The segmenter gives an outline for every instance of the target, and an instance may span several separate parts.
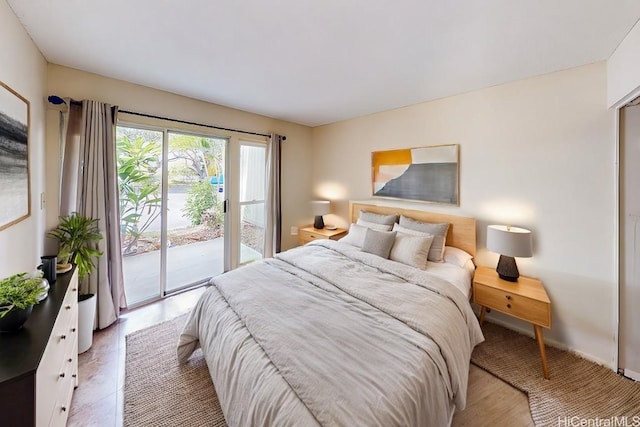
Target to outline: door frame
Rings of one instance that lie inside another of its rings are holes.
[[[614,127],[615,135],[616,189],[616,227],[617,231],[616,238],[616,256],[618,271],[617,303],[615,312],[616,326],[615,342],[616,342],[614,361],[618,373],[637,381],[640,381],[640,372],[636,372],[621,365],[621,356],[625,344],[622,332],[622,315],[624,302],[621,298],[624,274],[622,270],[622,259],[625,255],[621,246],[622,238],[621,234],[623,231],[621,217],[624,213],[622,210],[622,180],[624,179],[621,168],[622,139],[621,119],[622,111],[627,105],[640,96],[640,88],[637,88],[616,104],[614,105],[615,111],[615,123]]]

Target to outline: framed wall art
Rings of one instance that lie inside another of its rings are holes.
[[[459,144],[446,145],[432,146],[372,152],[372,192],[373,196],[455,205],[459,205]]]
[[[5,84],[0,81],[0,231],[30,216],[30,182],[28,152],[30,113],[30,104],[27,100]]]

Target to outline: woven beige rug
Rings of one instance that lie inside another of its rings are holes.
[[[124,426],[136,427],[147,426],[203,426],[226,427],[226,423],[204,359],[200,350],[195,353],[186,365],[178,365],[176,353],[176,346],[179,334],[186,320],[186,314],[177,318],[128,335],[126,339],[126,354],[124,400]]]
[[[610,425],[640,425],[640,384],[617,375],[609,369],[585,360],[565,351],[547,347],[547,357],[551,380],[543,380],[538,349],[534,339],[486,322],[482,329],[487,340],[475,349],[472,356],[473,363],[528,394],[532,417],[537,426]],[[124,426],[202,426],[227,427],[203,357],[199,349],[191,358],[187,365],[179,365],[176,356],[176,343],[185,319],[185,315],[172,320],[131,334],[126,337],[126,348]]]
[[[539,351],[535,340],[491,323],[484,323],[483,328],[486,341],[474,349],[471,362],[528,394],[532,418],[537,426],[625,426],[640,425],[640,384],[618,375],[609,369],[556,348],[546,347],[550,380],[543,379]]]

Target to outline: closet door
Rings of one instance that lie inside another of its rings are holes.
[[[640,334],[637,329],[640,324],[640,271],[640,105],[626,107],[620,110],[620,246],[619,339],[619,368],[624,371],[624,375],[640,381]]]

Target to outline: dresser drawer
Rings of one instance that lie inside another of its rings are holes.
[[[474,301],[478,304],[529,322],[535,324],[546,327],[550,327],[550,307],[547,303],[491,287],[476,283],[474,290]]]
[[[75,385],[74,375],[77,375],[77,304],[66,317],[59,317],[36,374],[37,387],[36,391],[37,413],[37,425],[49,425],[49,420],[55,411],[56,400],[59,400],[62,395],[66,396],[70,390],[72,391]],[[64,320],[64,324],[59,324],[59,320]],[[68,409],[70,401],[65,405]]]
[[[48,425],[52,427],[59,427],[66,426],[70,408],[74,387],[74,382],[73,378],[69,376],[61,379],[57,394],[51,398],[54,400],[53,409],[50,421]]]
[[[77,281],[74,277],[70,284],[55,322],[48,342],[36,373],[36,421],[38,426],[53,425],[51,426],[65,425],[73,391],[76,384],[77,366],[77,324],[78,320]]]

